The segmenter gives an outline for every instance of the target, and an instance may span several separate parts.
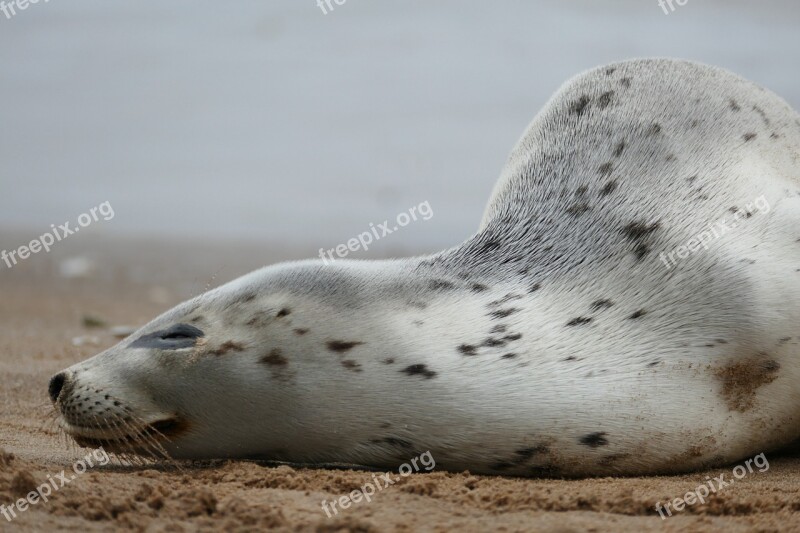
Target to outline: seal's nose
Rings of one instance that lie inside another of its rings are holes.
[[[67,377],[66,372],[62,372],[52,377],[49,383],[48,392],[51,399],[54,404],[57,400],[65,384]]]

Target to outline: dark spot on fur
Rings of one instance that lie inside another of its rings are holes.
[[[514,452],[516,456],[518,456],[521,461],[524,461],[529,459],[535,455],[546,453],[550,450],[546,445],[541,445],[539,446],[531,447],[518,450]]]
[[[384,360],[383,363],[389,365],[387,364],[392,364],[396,361],[392,358],[388,358]]]
[[[502,356],[503,359],[509,359],[516,358],[518,354],[514,353],[507,353]]]
[[[650,367],[654,367],[660,364],[660,361],[653,361],[646,366]]]
[[[494,318],[504,318],[520,310],[514,308],[510,308],[508,309],[499,310],[489,313],[489,316],[492,316]]]
[[[791,340],[791,337],[784,337],[778,340],[778,344],[781,345],[786,343]]]
[[[614,91],[609,91],[600,95],[597,101],[597,104],[600,109],[604,109],[610,105],[612,98],[614,94]]]
[[[624,77],[620,79],[620,84],[625,88],[629,88],[631,85],[631,78],[629,77]]]
[[[726,344],[729,342],[724,339],[715,339],[715,343],[716,342],[719,344]]]
[[[652,136],[659,134],[662,130],[662,129],[660,125],[661,124],[655,123],[649,127],[647,131],[647,135]]]
[[[643,316],[647,313],[645,310],[641,309],[633,313],[629,318],[632,319],[637,319]]]
[[[599,167],[598,170],[601,176],[606,176],[608,175],[612,172],[613,168],[613,164],[610,162],[606,162]]]
[[[596,311],[609,308],[613,306],[613,302],[607,299],[601,299],[592,303],[592,310]]]
[[[569,321],[566,325],[567,326],[574,326],[587,324],[591,322],[592,322],[592,318],[588,317],[578,317]]]
[[[328,349],[332,351],[341,353],[346,352],[356,346],[364,344],[363,342],[357,341],[346,341],[335,340],[331,341],[328,341],[327,344]]]
[[[246,323],[247,326],[256,327],[263,327],[269,322],[270,318],[266,313],[259,313],[252,316]]]
[[[576,193],[574,193],[578,196],[582,196],[586,194],[588,190],[588,186],[584,185],[580,185],[576,190]]]
[[[282,355],[282,351],[277,348],[271,350],[269,354],[261,357],[260,362],[272,366],[285,366],[288,364],[288,360]]]
[[[430,379],[436,376],[436,372],[432,371],[427,368],[425,364],[415,364],[407,367],[401,371],[410,376],[414,376],[418,375],[422,376],[427,379]]]
[[[584,113],[590,101],[590,97],[583,95],[576,101],[572,103],[569,109],[570,113],[576,114],[580,116]]]
[[[341,365],[347,369],[356,372],[362,372],[361,365],[357,362],[353,360],[342,360]]]
[[[779,138],[779,135],[777,133],[773,132],[770,136],[771,137],[769,138],[774,140]]]
[[[616,70],[616,68],[614,67],[610,67],[606,69],[605,73],[609,76],[613,74]]]
[[[675,160],[677,159],[675,155],[673,154],[668,154],[666,158],[666,161],[670,162]]]
[[[501,247],[501,243],[497,241],[491,240],[481,244],[477,251],[482,255],[490,253],[497,249]]]
[[[477,354],[477,346],[471,345],[463,344],[457,347],[458,351],[462,353],[463,355],[467,355],[471,356]]]
[[[502,339],[509,341],[513,341],[511,342],[518,340],[522,338],[522,334],[516,333],[508,335],[507,335]]]
[[[485,339],[481,346],[492,347],[504,346],[507,343],[503,340],[501,339],[491,338],[492,337]]]
[[[205,320],[203,316],[197,316],[191,319],[190,318],[190,323],[197,323],[201,321]]]
[[[474,292],[481,292],[486,291],[488,287],[485,285],[477,283],[473,283],[470,287],[470,289]]]
[[[613,153],[614,157],[620,157],[624,150],[626,146],[626,144],[624,140],[618,143],[614,149]]]
[[[744,141],[747,142],[751,141],[753,139],[757,137],[756,133],[755,133],[749,132],[751,133],[746,133],[743,137]]]
[[[595,448],[607,445],[609,441],[604,437],[608,434],[605,432],[598,432],[596,433],[589,434],[580,438],[580,443],[590,447]]]
[[[256,293],[248,292],[250,293],[245,293],[240,300],[243,303],[247,303],[253,301],[257,297]]]
[[[428,307],[426,303],[422,302],[414,301],[410,301],[408,305],[411,307],[419,309],[425,309]]]
[[[408,441],[394,437],[389,437],[382,439],[374,439],[370,440],[371,443],[376,444],[390,444],[388,445],[409,449],[413,447],[412,443]]]
[[[781,365],[775,360],[764,360],[765,354],[761,353],[756,356],[746,360],[742,360],[714,370],[714,374],[722,383],[721,395],[725,400],[730,411],[746,412],[755,406],[756,391],[762,386],[769,384],[778,377],[777,373]]]
[[[454,284],[446,280],[431,280],[429,283],[429,288],[432,290],[445,290],[452,289],[456,286]]]
[[[567,213],[573,216],[579,216],[581,215],[590,209],[586,202],[578,202],[566,209]]]
[[[612,180],[605,184],[603,188],[601,189],[600,194],[601,197],[606,196],[610,194],[616,190],[617,186],[617,182],[616,180]]]
[[[523,296],[511,293],[508,293],[500,299],[493,301],[488,304],[490,306],[497,306],[512,300],[522,299]]]
[[[294,331],[294,333],[301,336],[305,334],[309,331],[307,328],[296,328],[292,331]]]
[[[218,348],[214,350],[209,352],[211,355],[220,356],[226,354],[231,351],[240,352],[246,348],[241,344],[234,341],[227,341]]]
[[[688,178],[687,177],[687,182],[691,184],[692,183],[697,180],[698,176],[696,175],[694,175]]]
[[[495,325],[490,331],[490,333],[503,333],[507,331],[507,326],[505,325]]]
[[[660,223],[657,222],[649,225],[639,222],[633,222],[623,228],[623,232],[628,239],[636,243],[636,247],[634,252],[638,260],[641,260],[650,250],[650,246],[645,241],[651,233],[660,228]]]
[[[646,244],[642,243],[637,245],[634,251],[635,257],[636,255],[637,260],[642,260],[650,251],[650,247]]]
[[[288,316],[291,312],[291,310],[287,308],[283,308],[277,312],[276,317],[283,317]]]
[[[759,106],[755,105],[753,105],[752,109],[760,115],[766,126],[770,126],[770,121],[766,114]]]
[[[649,235],[660,227],[660,223],[657,222],[649,225],[639,222],[633,222],[624,227],[623,231],[628,238],[632,240],[638,240]]]
[[[730,99],[729,102],[729,108],[735,112],[737,112],[741,110],[741,108],[738,104],[734,99]]]
[[[565,361],[574,361],[578,359],[574,356],[570,356],[562,360]]]
[[[543,445],[539,446],[521,449],[514,452],[514,456],[510,459],[499,459],[491,465],[492,470],[505,471],[509,469],[521,466],[536,455],[547,453],[550,449],[546,446]]]
[[[540,283],[533,283],[529,288],[528,292],[531,293],[538,291],[541,287]]]

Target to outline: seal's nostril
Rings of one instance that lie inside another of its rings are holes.
[[[55,404],[61,392],[66,380],[66,373],[62,372],[52,377],[49,383],[48,391],[51,399]]]

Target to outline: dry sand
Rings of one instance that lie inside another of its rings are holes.
[[[248,461],[227,461],[184,465],[182,469],[110,465],[91,469],[9,523],[0,515],[0,530],[91,530],[192,531],[196,530],[433,531],[800,531],[800,457],[797,453],[772,454],[768,472],[751,474],[713,496],[706,505],[695,505],[662,522],[654,508],[655,502],[678,498],[705,481],[706,475],[731,477],[731,468],[682,476],[576,480],[503,478],[439,472],[412,475],[379,492],[371,503],[361,502],[328,519],[319,502],[340,497],[372,480],[370,472],[295,468]],[[81,236],[46,255],[35,256],[10,270],[0,263],[0,410],[0,503],[7,505],[64,469],[70,474],[73,462],[91,452],[68,447],[47,424],[47,380],[52,374],[113,344],[116,340],[103,329],[87,329],[82,322],[84,315],[94,315],[114,324],[140,325],[162,311],[204,288],[221,265],[225,265],[211,284],[216,285],[263,263],[314,252],[253,253],[249,247],[232,245],[206,246],[156,244],[139,241],[105,243],[91,235]],[[99,267],[87,279],[63,279],[56,268],[66,256],[90,257]],[[30,239],[26,234],[0,235],[0,248],[11,248]],[[72,338],[86,335],[98,337],[98,345],[73,346]]]

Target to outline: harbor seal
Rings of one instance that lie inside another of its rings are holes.
[[[372,261],[300,261],[265,267],[176,306],[115,346],[54,376],[48,388],[64,430],[83,446],[104,446],[108,451],[175,458],[260,458],[304,464],[342,463],[391,468],[427,450],[443,470],[518,476],[642,475],[686,471],[728,463],[783,446],[800,436],[800,117],[778,96],[725,70],[680,60],[648,59],[616,63],[585,72],[565,84],[535,118],[509,156],[477,232],[460,245],[425,257]]]

